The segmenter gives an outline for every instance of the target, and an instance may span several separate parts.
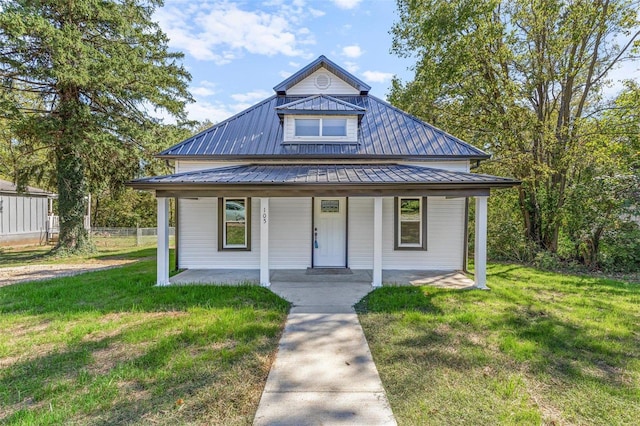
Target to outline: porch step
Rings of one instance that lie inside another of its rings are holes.
[[[325,268],[321,269],[293,270],[272,270],[270,278],[271,283],[277,282],[296,283],[321,282],[350,282],[355,283],[362,282],[371,284],[372,278],[370,270],[354,270],[342,268]]]
[[[307,268],[306,275],[352,275],[353,273],[350,268]]]

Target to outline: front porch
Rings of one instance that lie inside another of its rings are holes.
[[[158,285],[169,285],[168,219],[170,198],[180,199],[179,216],[186,227],[182,244],[178,244],[178,265],[191,269],[259,269],[259,284],[268,288],[271,282],[271,271],[287,268],[346,267],[371,270],[370,284],[375,288],[384,284],[383,272],[394,269],[455,270],[465,269],[467,237],[466,222],[469,201],[475,200],[474,284],[476,288],[486,288],[487,201],[492,188],[510,187],[519,183],[507,178],[404,164],[342,164],[252,164],[206,169],[142,179],[132,182],[131,186],[137,189],[154,189],[158,204]],[[416,281],[406,277],[385,281],[398,283]]]
[[[166,285],[177,281],[193,283],[221,283],[256,282],[268,288],[272,281],[290,282],[315,280],[319,282],[352,280],[367,281],[374,287],[382,287],[383,283],[400,285],[445,283],[445,287],[455,283],[456,288],[468,287],[466,279],[449,271],[464,268],[463,258],[466,258],[466,247],[458,247],[459,262],[455,265],[438,265],[433,269],[446,270],[446,274],[437,273],[435,277],[429,272],[433,266],[422,263],[414,260],[410,266],[414,271],[408,271],[399,264],[398,259],[406,259],[419,251],[388,251],[388,246],[393,243],[391,234],[398,225],[392,222],[393,211],[389,207],[393,200],[387,197],[386,222],[383,218],[383,197],[377,196],[368,198],[370,203],[355,225],[361,225],[358,235],[368,235],[367,246],[368,253],[360,258],[369,257],[367,264],[359,267],[345,260],[346,266],[352,268],[350,276],[356,271],[363,270],[354,277],[341,275],[340,279],[326,279],[321,276],[310,277],[306,270],[299,267],[295,270],[303,276],[282,279],[271,275],[281,273],[284,270],[274,264],[273,257],[286,247],[277,240],[269,238],[272,219],[270,215],[270,207],[278,198],[258,197],[254,207],[256,214],[253,220],[258,223],[254,232],[258,237],[253,249],[244,253],[253,252],[254,260],[243,265],[231,266],[186,266],[189,270],[186,274],[169,280],[168,219],[169,198],[163,197],[157,191],[158,209],[158,285]],[[486,271],[487,205],[488,195],[475,195],[475,273],[473,285],[477,288],[486,288]],[[442,226],[449,219],[442,215],[443,222],[431,232],[435,247],[442,247],[444,241],[450,240],[449,234],[445,233],[436,238],[436,232],[441,232]],[[282,235],[287,232],[296,232],[287,230],[288,223],[280,219],[280,228],[276,235]],[[306,252],[306,244],[312,245],[310,240],[294,248],[296,252]],[[467,237],[461,222],[458,232],[460,240]],[[306,235],[309,223],[298,229],[298,235]],[[383,246],[387,248],[386,257],[383,257]],[[383,240],[383,227],[386,231],[386,238]],[[449,198],[441,197],[443,204]],[[227,260],[233,259],[227,252]],[[277,249],[271,254],[272,246]],[[390,261],[392,255],[396,262]],[[460,214],[461,220],[466,217]],[[431,253],[438,253],[432,249]]]
[[[458,289],[466,289],[474,287],[474,281],[461,272],[457,271],[430,271],[408,270],[382,270],[382,285],[387,286],[412,286],[430,285],[443,288]],[[373,271],[364,269],[345,270],[341,272],[333,270],[311,269],[313,270],[283,269],[270,271],[270,283],[298,283],[302,284],[313,283],[361,283],[371,284],[373,276]],[[176,275],[169,279],[170,284],[180,285],[193,284],[212,284],[225,285],[260,284],[260,270],[256,269],[237,270],[225,269],[190,269]]]

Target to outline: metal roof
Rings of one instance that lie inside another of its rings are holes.
[[[14,194],[28,196],[42,196],[53,197],[57,195],[48,191],[38,188],[29,186],[25,187],[25,192],[18,192],[17,185],[11,182],[4,180],[0,179],[0,193],[9,194]]]
[[[304,98],[282,105],[275,107],[279,114],[308,114],[316,112],[336,114],[341,115],[356,114],[363,115],[367,109],[360,106],[355,105],[334,97],[322,94],[323,95],[315,95]]]
[[[240,184],[256,185],[265,184],[341,184],[425,184],[476,185],[484,187],[510,187],[516,185],[517,181],[507,178],[481,174],[451,171],[426,167],[392,164],[337,164],[333,165],[315,164],[287,164],[275,165],[254,164],[250,165],[233,166],[138,179],[130,182],[131,187],[143,189],[157,187],[168,184]]]
[[[323,54],[314,61],[289,77],[273,88],[279,94],[285,94],[287,90],[301,81],[319,69],[323,67],[337,76],[356,89],[360,91],[361,94],[367,94],[371,88],[371,87],[327,58]]]
[[[326,159],[398,159],[402,158],[423,159],[487,159],[489,155],[477,148],[371,95],[331,96],[337,100],[366,110],[359,125],[357,144],[303,142],[299,144],[283,143],[283,124],[275,108],[308,98],[304,96],[278,96],[274,95],[250,108],[158,154],[161,158],[227,159],[321,158]]]

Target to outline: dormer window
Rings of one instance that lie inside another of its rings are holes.
[[[277,114],[282,118],[284,128],[283,143],[358,143],[358,127],[359,121],[366,111],[364,107],[327,95],[313,95],[298,99],[276,107]]]
[[[347,137],[347,118],[295,118],[295,137]]]

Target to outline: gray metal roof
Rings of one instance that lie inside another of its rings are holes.
[[[28,186],[25,188],[25,192],[19,193],[17,190],[17,185],[11,182],[4,180],[0,179],[0,193],[9,194],[15,194],[29,196],[41,196],[54,197],[56,194],[47,191],[39,188]]]
[[[392,164],[358,164],[354,165],[344,164],[326,165],[318,164],[254,165],[233,166],[138,179],[129,183],[133,187],[146,188],[168,184],[246,184],[250,185],[271,184],[356,184],[423,184],[476,185],[486,187],[509,187],[519,183],[511,179],[488,175],[444,170],[426,167]]]
[[[323,54],[314,61],[289,77],[273,88],[279,94],[285,94],[286,90],[295,85],[322,67],[325,68],[361,92],[361,94],[367,94],[371,88],[370,86],[360,80],[356,77],[325,57]]]
[[[354,96],[332,96],[336,99],[366,110],[359,125],[357,144],[306,142],[298,144],[283,144],[283,125],[276,108],[307,98],[299,96],[274,96],[158,154],[162,158],[235,159],[313,158],[332,159],[397,159],[401,158],[424,159],[445,159],[449,158],[466,159],[485,159],[489,157],[486,153],[459,139],[394,107],[388,103],[370,95]]]
[[[342,115],[355,114],[363,115],[366,110],[365,108],[355,105],[334,97],[322,94],[324,95],[315,95],[304,98],[282,105],[275,107],[279,114],[307,114],[316,112],[336,114]]]

